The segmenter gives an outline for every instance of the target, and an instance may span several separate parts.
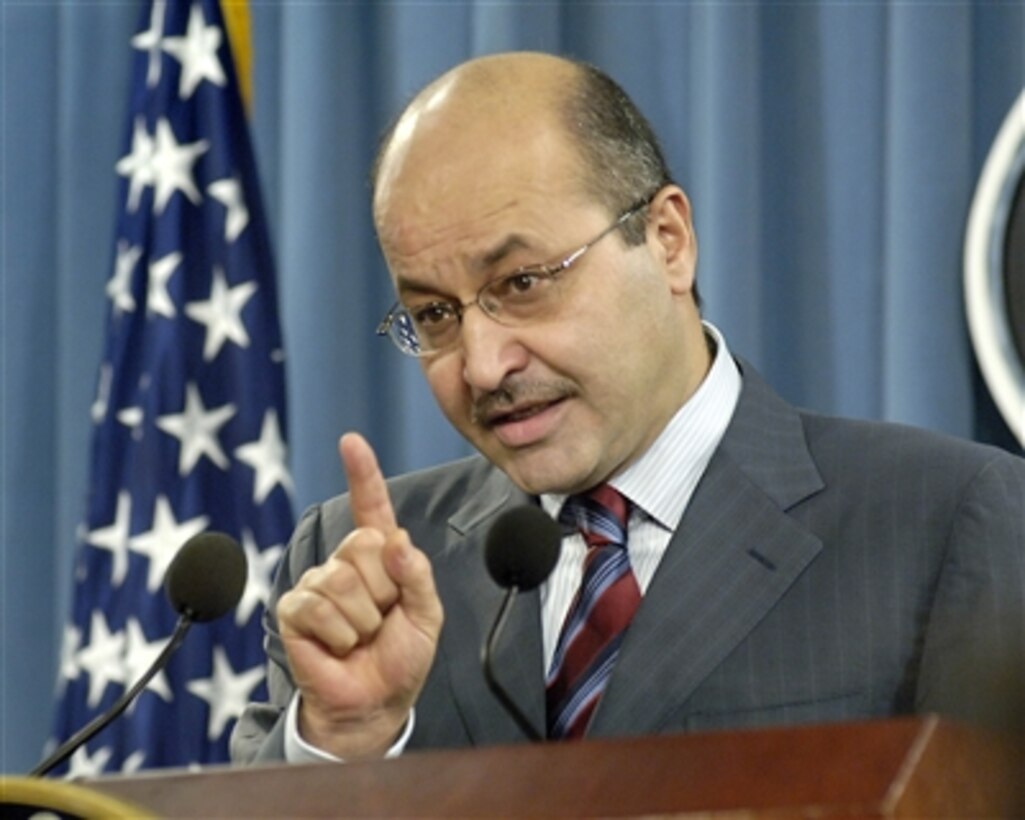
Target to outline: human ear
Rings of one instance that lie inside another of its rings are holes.
[[[686,194],[680,187],[671,184],[660,190],[649,205],[648,238],[666,275],[671,291],[677,295],[691,293],[694,284],[698,248],[691,216],[691,207]]]

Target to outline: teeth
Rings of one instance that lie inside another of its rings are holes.
[[[529,407],[503,416],[498,420],[501,422],[515,422],[527,418],[540,412],[546,405],[540,405],[538,406]]]

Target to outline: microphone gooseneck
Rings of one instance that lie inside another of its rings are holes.
[[[543,737],[526,717],[494,673],[493,662],[498,640],[519,591],[527,591],[536,587],[546,579],[556,564],[561,547],[561,530],[557,523],[537,506],[525,505],[509,510],[497,518],[488,534],[485,546],[485,564],[493,580],[507,590],[496,618],[481,651],[481,661],[486,683],[494,695],[528,738],[533,741],[542,741]]]
[[[120,696],[111,707],[84,726],[29,772],[30,778],[44,775],[63,762],[122,713],[166,664],[181,644],[192,623],[209,621],[222,616],[235,607],[241,598],[247,578],[246,560],[244,552],[236,541],[224,533],[208,532],[194,536],[179,549],[165,576],[165,591],[179,617],[173,633],[162,651],[138,681]]]

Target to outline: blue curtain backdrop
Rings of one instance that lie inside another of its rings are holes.
[[[512,48],[555,51],[594,62],[615,76],[639,102],[661,134],[676,177],[692,196],[700,244],[700,279],[708,315],[790,400],[827,412],[908,422],[1015,448],[977,377],[961,304],[961,245],[972,189],[991,141],[1025,80],[1025,20],[1019,3],[898,2],[628,2],[286,2],[254,4],[255,102],[252,125],[278,262],[282,318],[288,362],[292,460],[298,507],[344,489],[334,441],[347,428],[366,432],[392,474],[467,452],[434,407],[416,367],[372,334],[391,292],[371,227],[366,176],[377,136],[409,95],[438,72],[470,56]],[[2,0],[2,262],[0,588],[0,771],[23,772],[38,759],[50,722],[61,626],[67,615],[75,529],[83,515],[90,416],[101,350],[116,206],[114,164],[122,153],[131,36],[140,17],[137,3]]]

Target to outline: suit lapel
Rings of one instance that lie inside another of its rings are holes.
[[[800,416],[768,387],[750,367],[741,363],[744,374],[743,390],[730,426],[696,491],[637,614],[591,728],[590,736],[657,733],[703,682],[767,614],[821,549],[821,543],[786,514],[789,509],[823,488],[823,482],[807,450]],[[480,489],[449,521],[449,544],[435,559],[435,579],[446,606],[446,620],[438,648],[445,661],[435,665],[444,676],[473,744],[507,743],[522,739],[522,734],[485,686],[478,653],[505,594],[488,576],[483,563],[484,537],[496,517],[505,510],[531,500],[495,468]],[[520,596],[511,613],[496,654],[496,674],[540,733],[544,727],[544,689],[539,597],[537,591]]]
[[[514,487],[500,471],[494,470],[484,485],[449,522],[450,540],[448,548],[435,559],[435,580],[442,598],[446,603],[446,620],[439,644],[439,653],[444,655],[444,668],[456,705],[475,744],[512,742],[523,738],[520,730],[486,687],[480,665],[480,649],[497,614],[505,593],[487,574],[483,559],[485,537],[496,517],[508,509],[532,501],[529,497]],[[544,732],[543,662],[538,591],[519,595],[509,615],[497,649],[494,664],[495,674],[538,731]]]
[[[795,523],[785,511],[824,486],[807,450],[799,415],[771,391],[748,366],[745,370],[743,391],[731,424],[695,493],[636,616],[590,730],[592,736],[657,732],[771,609],[822,547],[818,539]]]

